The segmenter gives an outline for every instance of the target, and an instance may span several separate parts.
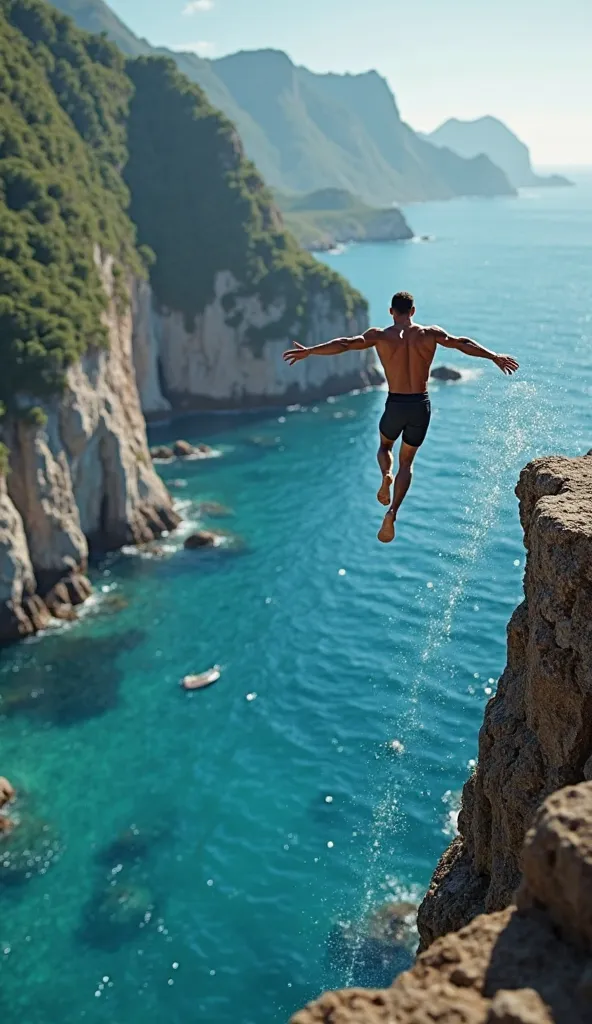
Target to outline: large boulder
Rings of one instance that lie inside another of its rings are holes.
[[[196,448],[188,442],[184,440],[177,440],[173,446],[173,452],[176,457],[181,458],[185,458],[196,454]]]
[[[215,547],[219,536],[213,532],[201,530],[187,537],[184,544],[185,549],[192,550]]]
[[[161,445],[150,448],[150,454],[152,459],[165,460],[172,460],[174,457],[174,452],[172,448],[168,446]]]
[[[61,619],[75,618],[76,614],[74,609],[84,603],[92,593],[92,586],[87,577],[79,573],[74,573],[56,584],[45,598],[45,604],[54,617]]]
[[[462,379],[462,375],[461,372],[451,367],[443,366],[432,368],[430,375],[431,379],[447,382],[455,382]]]

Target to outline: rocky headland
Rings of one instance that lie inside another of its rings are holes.
[[[0,6],[0,68],[4,101],[0,115],[0,324],[3,360],[0,382],[0,642],[16,640],[46,628],[52,617],[70,619],[92,590],[85,576],[90,557],[127,545],[149,542],[178,524],[172,501],[153,465],[147,443],[145,419],[184,410],[276,404],[339,392],[381,381],[372,353],[351,353],[338,360],[310,360],[291,373],[280,357],[295,336],[309,343],[362,331],[368,325],[366,301],[348,283],[305,252],[285,229],[280,214],[255,168],[247,161],[234,126],[166,59],[129,60],[103,37],[88,35],[42,0],[5,0]],[[178,442],[171,455],[200,458],[213,453]]]
[[[414,966],[387,990],[354,990],[327,994],[294,1017],[291,1024],[429,1024],[589,1024],[592,1020],[592,780],[592,671],[592,453],[580,458],[549,457],[536,460],[522,472],[517,490],[526,548],[525,599],[513,615],[508,631],[508,664],[488,707],[480,736],[478,765],[464,788],[458,836],[441,859],[419,913],[421,952]]]

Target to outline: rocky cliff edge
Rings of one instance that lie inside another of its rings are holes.
[[[110,302],[106,320],[109,330],[109,346],[91,350],[69,370],[64,394],[42,407],[48,421],[41,429],[14,419],[3,426],[3,435],[11,455],[8,475],[0,480],[0,642],[17,639],[47,626],[51,614],[67,614],[89,594],[90,588],[84,577],[90,549],[104,551],[150,540],[179,522],[167,491],[154,470],[150,458],[132,358],[132,311],[114,286],[111,258],[103,258],[97,250],[96,254]]]
[[[525,599],[512,616],[508,630],[508,661],[495,695],[488,704],[480,735],[478,767],[464,788],[458,838],[447,851],[437,869],[418,917],[423,947],[439,936],[465,924],[480,912],[507,908],[520,877],[520,851],[534,812],[547,795],[564,786],[592,778],[592,454],[576,459],[557,457],[535,460],[522,472],[517,489],[526,548]]]
[[[525,599],[513,615],[508,632],[508,663],[494,698],[489,702],[480,736],[478,768],[465,786],[459,824],[460,834],[439,863],[418,917],[423,951],[413,969],[399,978],[391,990],[330,993],[294,1017],[292,1024],[428,1024],[590,1024],[592,1020],[592,783],[592,729],[592,453],[576,459],[557,457],[535,460],[522,472],[517,490],[527,553]]]
[[[294,1017],[291,1024],[459,1024],[589,1024],[592,1020],[592,783],[585,783],[554,793],[538,811],[523,850],[524,878],[516,894],[516,903],[505,910],[478,917],[461,930],[438,939],[418,959],[412,970],[402,975],[389,991],[355,990],[327,994]]]
[[[369,327],[366,308],[362,304],[349,316],[333,302],[329,294],[318,291],[309,297],[309,313],[305,327],[295,322],[291,332],[255,344],[248,339],[251,331],[267,332],[284,319],[285,303],[280,299],[266,308],[258,295],[242,296],[239,284],[229,270],[216,274],[214,298],[195,319],[190,330],[182,313],[164,309],[158,305],[148,285],[141,285],[135,295],[133,349],[137,380],[144,414],[153,418],[171,410],[186,411],[219,408],[242,408],[270,406],[318,399],[382,383],[384,379],[373,350],[347,352],[338,358],[306,360],[291,368],[282,360],[282,353],[297,338],[309,347],[334,338],[360,334]],[[231,305],[232,315],[226,310]]]

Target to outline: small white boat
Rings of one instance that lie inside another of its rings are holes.
[[[215,683],[221,678],[221,670],[219,666],[216,666],[203,673],[195,675],[188,675],[182,680],[181,685],[185,690],[191,691],[206,688]]]

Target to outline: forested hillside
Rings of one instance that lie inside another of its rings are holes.
[[[140,58],[125,65],[124,56],[108,40],[81,32],[72,21],[41,0],[0,0],[0,350],[2,361],[0,400],[8,411],[35,417],[36,400],[61,390],[66,369],[90,346],[105,344],[106,334],[102,321],[107,301],[95,252],[115,258],[115,274],[125,300],[128,272],[142,273],[143,252],[136,249],[136,221],[140,244],[149,243],[157,257],[150,270],[157,303],[183,312],[189,322],[212,298],[217,272],[232,270],[243,294],[259,293],[263,303],[286,299],[285,323],[305,322],[311,291],[330,291],[346,316],[361,298],[345,282],[302,250],[284,229],[279,214],[254,167],[245,159],[234,127],[210,105],[201,90],[182,76],[171,61]]]
[[[254,166],[245,159],[234,126],[210,105],[200,88],[186,81],[171,60],[142,58],[127,65],[134,89],[129,122],[129,163],[125,172],[132,196],[131,214],[138,227],[140,242],[147,243],[157,256],[152,276],[155,295],[165,307],[183,312],[189,325],[213,298],[216,274],[228,269],[240,284],[240,295],[260,294],[266,304],[284,298],[287,304],[282,324],[273,325],[276,338],[306,316],[308,299],[312,291],[333,292],[336,305],[350,316],[361,297],[333,272],[310,257],[284,229],[280,215]]]
[[[66,368],[90,345],[103,343],[106,336],[100,319],[105,307],[105,294],[93,256],[93,242],[117,259],[119,266],[140,269],[133,226],[125,214],[129,194],[119,171],[127,157],[126,120],[131,84],[124,71],[124,60],[111,44],[82,34],[71,22],[44,4],[27,0],[0,0],[0,348],[2,360],[0,399],[8,410],[29,404],[22,395],[43,396],[61,388]]]
[[[107,32],[131,57],[141,53],[164,54],[173,58],[182,72],[204,89],[211,103],[226,114],[237,127],[247,153],[269,185],[282,192],[305,192],[334,187],[345,189],[376,205],[431,199],[445,199],[461,195],[486,195],[513,194],[513,188],[503,171],[486,157],[468,159],[423,141],[402,119],[387,82],[375,72],[358,75],[319,75],[294,65],[284,52],[269,50],[237,53],[212,62],[190,53],[174,53],[139,40],[114,14],[102,0],[54,0],[58,7],[75,18],[82,28]]]

